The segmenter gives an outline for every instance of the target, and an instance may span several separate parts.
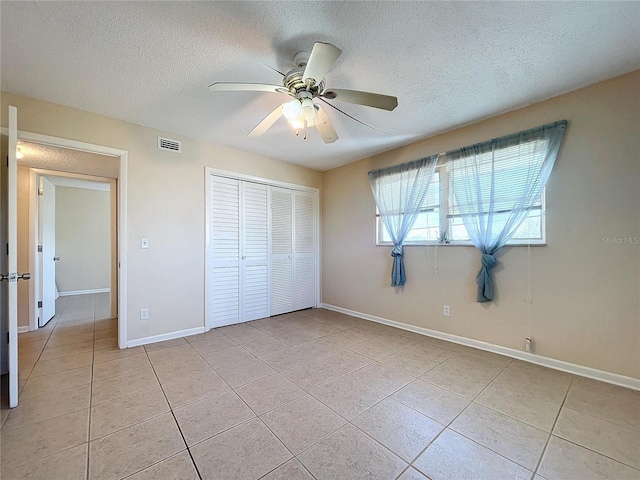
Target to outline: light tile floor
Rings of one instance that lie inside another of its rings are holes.
[[[1,468],[2,479],[251,479],[434,479],[640,479],[640,393],[324,310],[308,310],[218,329],[199,335],[126,350],[117,350],[117,321],[108,319],[108,295],[61,297],[56,316],[44,329],[19,336],[21,404],[13,410],[2,409]]]

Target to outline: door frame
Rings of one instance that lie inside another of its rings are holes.
[[[117,179],[112,177],[104,177],[51,170],[33,167],[29,167],[29,211],[30,215],[29,236],[29,260],[33,273],[32,278],[36,280],[31,283],[29,293],[29,306],[30,310],[29,321],[29,330],[32,331],[40,328],[38,322],[39,310],[36,304],[42,293],[42,277],[41,264],[37,249],[39,243],[40,225],[39,219],[40,207],[37,194],[40,177],[60,177],[109,184],[110,190],[110,225],[109,232],[111,244],[110,275],[110,291],[114,293],[111,297],[111,316],[118,315],[117,307],[118,303],[118,277],[117,273],[118,257],[117,234],[118,230],[117,219],[117,194],[118,190]]]
[[[205,332],[214,327],[210,323],[210,318],[207,293],[211,284],[210,274],[209,276],[211,262],[209,253],[210,249],[210,240],[209,236],[210,224],[210,180],[211,176],[219,176],[237,180],[263,184],[270,186],[279,187],[297,191],[312,192],[314,199],[314,206],[316,219],[315,224],[316,234],[314,247],[316,252],[315,261],[315,269],[316,275],[315,282],[316,286],[315,297],[315,307],[319,308],[321,305],[321,247],[320,190],[318,188],[269,179],[261,177],[208,167],[205,167],[205,199],[206,203],[205,208],[205,293],[204,297],[205,307]]]
[[[98,154],[119,157],[119,168],[117,182],[117,254],[119,271],[117,276],[118,322],[118,344],[120,349],[127,348],[128,335],[127,330],[127,218],[127,173],[128,151],[120,149],[99,145],[58,137],[18,130],[18,140]],[[36,245],[30,245],[30,261],[32,260],[31,255],[35,255]],[[30,284],[30,297],[33,289],[33,296],[35,300],[35,286]],[[3,134],[8,135],[8,128],[2,127],[0,130]],[[30,325],[34,316],[30,315]],[[32,213],[30,208],[30,223]]]

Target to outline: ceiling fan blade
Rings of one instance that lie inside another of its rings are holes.
[[[341,54],[342,50],[328,43],[316,42],[313,48],[303,74],[303,82],[307,83],[308,78],[311,82],[311,86],[320,82]]]
[[[332,89],[325,91],[322,95],[323,97],[329,99],[333,99],[344,102],[372,107],[391,111],[395,109],[398,104],[397,97],[361,91],[341,89]]]
[[[322,108],[318,106],[317,114],[319,118],[319,122],[315,125],[322,138],[325,143],[333,143],[339,138],[335,130],[328,117]]]
[[[289,94],[289,90],[281,85],[258,84],[254,83],[244,83],[222,82],[216,82],[209,86],[209,91],[253,91],[277,93],[282,93]]]
[[[248,137],[254,138],[263,135],[283,114],[282,109],[282,105],[280,105],[275,109],[268,115],[253,129],[248,133]]]
[[[385,135],[392,136],[388,133],[383,131],[369,125],[361,121],[345,112],[334,105],[333,105],[325,100],[324,98],[318,97],[323,103],[330,107],[349,118],[364,126],[376,131]]]
[[[266,67],[270,69],[284,77],[285,75],[284,73],[269,65],[268,64],[264,64]]]

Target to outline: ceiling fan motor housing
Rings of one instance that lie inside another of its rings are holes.
[[[309,88],[303,80],[304,67],[297,67],[286,73],[283,82],[284,87],[286,87],[291,95],[297,98],[299,93],[304,92],[309,92],[314,97],[321,95],[324,90],[325,84],[324,79]]]
[[[307,64],[310,57],[310,53],[308,52],[299,52],[294,55],[294,64],[298,67],[305,67]]]

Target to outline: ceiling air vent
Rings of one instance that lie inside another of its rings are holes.
[[[182,153],[181,141],[174,140],[163,137],[158,136],[158,149],[161,150],[169,151],[177,153]]]

